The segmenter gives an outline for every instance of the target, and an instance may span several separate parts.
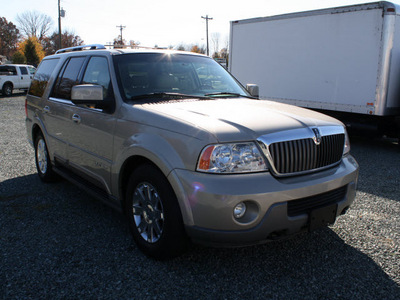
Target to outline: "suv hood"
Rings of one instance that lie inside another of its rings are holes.
[[[307,127],[338,126],[343,126],[340,122],[335,119],[320,113],[290,105],[278,103],[273,101],[238,98],[226,98],[220,99],[200,100],[196,99],[172,101],[160,103],[144,104],[143,109],[156,112],[160,115],[167,115],[172,119],[189,123],[193,126],[207,131],[215,137],[220,142],[254,140],[263,135],[288,130]],[[177,128],[173,128],[174,131],[180,132],[179,124],[177,124]],[[182,130],[187,127],[182,126]]]

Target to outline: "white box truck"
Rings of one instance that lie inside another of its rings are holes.
[[[235,21],[231,21],[230,40],[229,71],[241,82],[258,84],[260,97],[323,111],[340,119],[351,128],[372,126],[382,134],[400,137],[400,7],[389,2],[371,3],[266,17]]]

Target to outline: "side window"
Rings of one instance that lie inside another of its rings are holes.
[[[30,75],[34,75],[36,71],[36,68],[32,67],[33,66],[28,66],[29,71]]]
[[[55,84],[53,92],[51,96],[57,98],[71,100],[71,91],[72,87],[78,83],[78,76],[85,58],[86,57],[72,57],[67,63],[66,67],[60,73]]]
[[[20,71],[22,75],[28,75],[28,72],[26,67],[19,67]]]
[[[15,66],[11,66],[10,69],[11,76],[12,75],[17,75],[17,70]]]
[[[52,73],[59,61],[58,57],[57,59],[49,59],[43,60],[39,66],[37,71],[33,79],[28,93],[33,96],[42,97]]]
[[[109,72],[107,59],[104,57],[91,57],[86,69],[82,82],[82,84],[92,84],[101,85],[103,88],[103,94],[104,100],[112,96],[112,91],[110,74]]]
[[[17,75],[17,72],[15,66],[0,66],[0,71],[1,75],[6,75],[10,76],[13,75]]]

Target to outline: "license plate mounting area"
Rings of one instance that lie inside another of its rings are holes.
[[[327,226],[335,223],[337,211],[337,204],[335,204],[328,206],[319,208],[312,210],[310,214],[309,215],[309,231],[313,231],[319,228]]]

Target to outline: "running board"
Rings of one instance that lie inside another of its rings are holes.
[[[53,170],[58,174],[65,179],[99,200],[121,213],[123,212],[121,205],[119,205],[117,199],[108,194],[105,189],[99,187],[82,177],[73,172],[66,168],[61,166],[53,166]]]

